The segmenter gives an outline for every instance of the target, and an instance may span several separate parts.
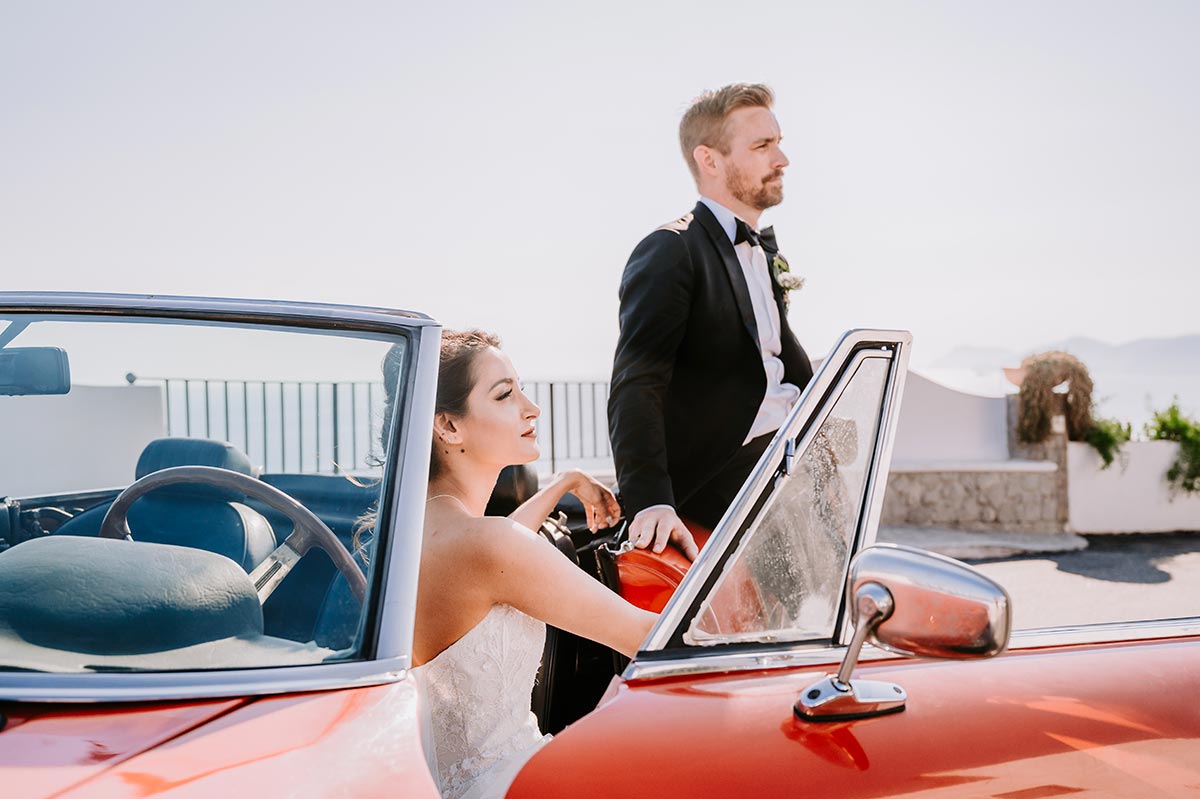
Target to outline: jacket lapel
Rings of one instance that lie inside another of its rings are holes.
[[[693,211],[694,217],[702,226],[712,241],[723,263],[730,281],[734,298],[744,325],[756,347],[760,341],[748,287],[742,268],[731,241],[706,205],[699,201]]]

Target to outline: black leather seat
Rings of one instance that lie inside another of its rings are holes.
[[[187,546],[223,555],[240,564],[248,573],[278,545],[272,527],[262,515],[245,504],[246,497],[240,493],[199,483],[163,487],[137,500],[130,509],[127,520],[132,536],[137,541]],[[140,456],[135,471],[136,479],[168,467],[196,465],[218,467],[252,476],[252,469],[248,456],[227,442],[207,439],[161,438],[148,443]],[[110,504],[106,502],[88,509],[61,525],[55,535],[96,536]]]
[[[542,659],[531,697],[531,707],[543,732],[557,733],[567,724],[563,716],[569,712],[564,696],[571,690],[581,639],[570,633],[548,625]],[[539,481],[536,469],[532,464],[506,466],[501,472],[486,509],[486,515],[504,516],[511,513],[538,491]],[[538,532],[576,564],[579,562],[574,545],[569,536],[543,526]]]
[[[500,473],[485,511],[486,515],[505,516],[511,513],[538,491],[539,483],[537,470],[532,464],[508,465]]]

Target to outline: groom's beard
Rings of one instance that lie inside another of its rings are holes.
[[[782,183],[767,183],[768,180],[782,177],[782,171],[772,173],[756,183],[734,165],[730,164],[727,172],[726,187],[733,197],[745,204],[760,211],[781,204],[783,197]]]

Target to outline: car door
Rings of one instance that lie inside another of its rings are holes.
[[[1098,795],[1194,795],[1200,784],[1200,712],[1178,699],[1200,690],[1200,627],[1191,619],[1130,629],[1047,631],[1016,638],[1013,651],[997,658],[972,662],[902,659],[881,649],[866,648],[855,674],[894,684],[907,699],[892,711],[848,720],[813,721],[796,713],[799,698],[839,667],[853,632],[844,586],[853,556],[874,543],[910,346],[907,333],[856,330],[845,335],[829,356],[671,600],[643,647],[594,712],[567,729],[533,758],[510,789],[510,798],[552,795],[675,796],[967,796],[1046,797],[1092,790]]]
[[[420,314],[381,309],[284,302],[126,295],[0,293],[0,428],[7,448],[0,469],[0,782],[5,796],[334,796],[436,796],[421,737],[420,705],[409,669],[441,326]],[[345,494],[362,504],[348,515],[338,503]]]

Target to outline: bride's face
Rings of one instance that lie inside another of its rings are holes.
[[[507,355],[495,348],[488,348],[476,356],[473,365],[474,385],[468,397],[466,414],[454,421],[461,435],[460,449],[465,449],[467,457],[500,467],[528,463],[537,459],[540,453],[533,422],[540,414],[540,408],[522,392],[517,373]]]

